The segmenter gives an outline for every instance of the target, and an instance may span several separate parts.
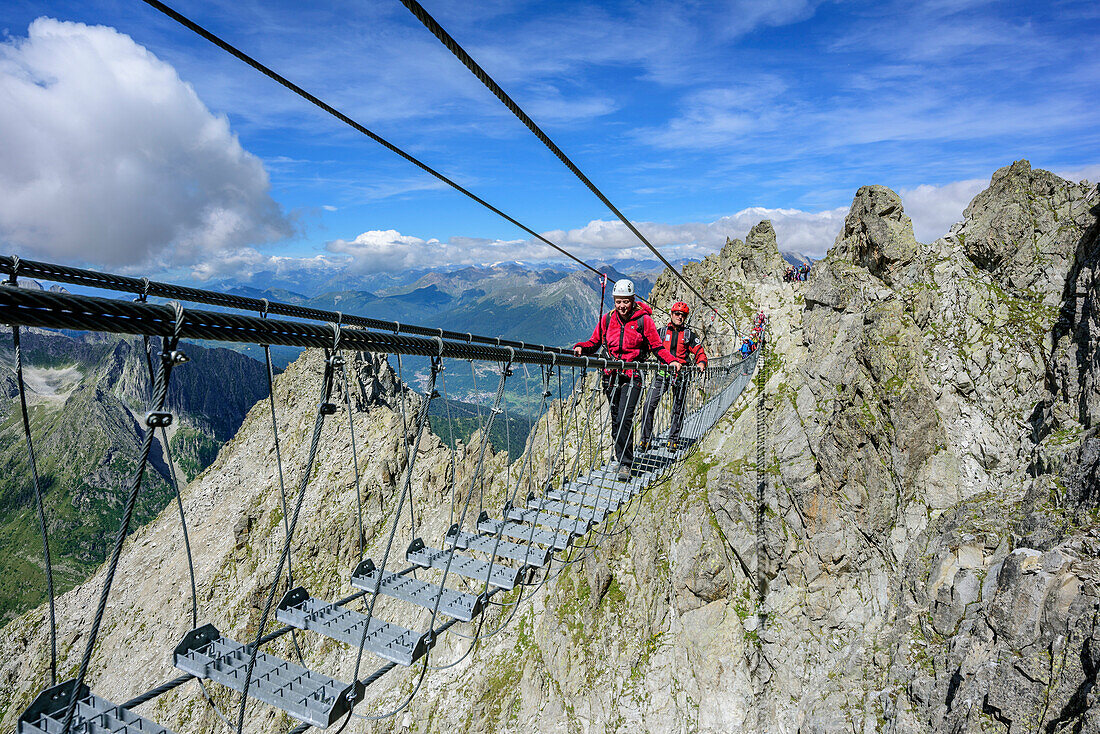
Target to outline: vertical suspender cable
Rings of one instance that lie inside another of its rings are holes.
[[[44,498],[39,478],[26,397],[23,372],[19,325],[12,325],[13,344],[16,366],[16,373],[22,420],[35,493],[36,507],[43,546],[49,607],[49,625],[51,656],[50,670],[51,674],[51,685],[56,684],[57,660],[55,593],[53,579],[52,563],[47,526],[44,509]],[[15,256],[13,269],[8,286],[18,287],[17,275],[19,259]]]

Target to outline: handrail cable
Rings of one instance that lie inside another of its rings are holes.
[[[693,294],[715,313],[719,312],[666,258],[548,136],[497,83],[427,11],[417,0],[401,0],[402,4],[457,58],[555,155],[651,252],[682,281]],[[734,325],[723,315],[722,319],[733,329],[735,334],[739,333]]]

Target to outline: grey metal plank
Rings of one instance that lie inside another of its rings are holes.
[[[622,492],[635,492],[639,490],[643,484],[643,479],[635,469],[630,480],[623,481],[618,479],[618,468],[601,468],[591,471],[586,478],[587,483],[595,485],[607,486],[608,482],[615,489]]]
[[[574,535],[584,535],[590,529],[592,522],[586,519],[570,518],[560,514],[546,510],[540,510],[536,508],[522,508],[508,507],[504,513],[506,518],[515,522],[541,525],[554,531],[568,533]]]
[[[456,535],[459,548],[473,550],[520,562],[526,565],[539,567],[547,565],[552,550],[533,543],[516,543],[503,539],[499,539],[494,535],[480,535],[458,530],[457,526],[453,526],[448,533],[448,541]]]
[[[487,578],[490,585],[505,590],[511,590],[519,581],[521,569],[506,565],[498,561],[492,563],[481,559],[455,552],[449,566],[451,572],[484,583]],[[443,570],[448,567],[448,561],[452,554],[451,549],[437,549],[425,546],[422,539],[416,538],[405,553],[407,561],[428,568]]]
[[[524,524],[492,519],[484,511],[478,521],[477,527],[480,532],[488,534],[495,534],[500,533],[508,537],[531,541],[559,550],[567,548],[572,543],[572,536],[567,533],[559,533]]]
[[[583,492],[594,497],[612,498],[620,502],[626,502],[635,495],[632,485],[612,480],[597,480],[587,481],[572,481],[565,484],[565,491]]]
[[[428,650],[428,633],[414,631],[372,616],[365,640],[362,635],[367,615],[310,596],[302,586],[288,591],[277,608],[276,617],[280,622],[305,630],[309,630],[357,648],[362,644],[365,650],[385,659],[403,665],[411,665]]]
[[[277,707],[303,722],[323,728],[328,727],[347,713],[350,703],[363,697],[364,687],[360,681],[347,684],[259,651],[248,690],[249,696]],[[224,636],[212,625],[206,625],[188,633],[174,651],[173,662],[177,668],[198,677],[211,680],[237,691],[244,691],[250,650],[244,645]]]
[[[551,489],[547,491],[546,496],[552,500],[568,502],[600,509],[610,513],[615,512],[622,503],[618,500],[607,496],[599,497],[594,494],[589,494],[572,490]]]
[[[587,506],[570,502],[529,495],[526,501],[527,506],[534,509],[543,510],[597,523],[602,522],[607,513],[606,509]]]
[[[91,693],[88,687],[82,684],[77,691],[77,702],[68,732],[74,734],[171,734],[170,730]],[[20,717],[17,724],[17,734],[61,734],[65,713],[75,687],[75,679],[61,683],[43,691]]]
[[[404,576],[388,571],[383,575],[379,586],[380,569],[376,568],[371,559],[365,559],[354,571],[351,580],[352,586],[374,593],[377,587],[379,593],[429,609],[435,609],[437,604],[440,612],[461,621],[470,621],[483,610],[484,599],[482,596],[470,594],[416,579],[410,575]]]

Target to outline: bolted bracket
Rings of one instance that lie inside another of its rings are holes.
[[[170,364],[174,366],[188,362],[190,359],[185,353],[179,350],[173,350],[171,351],[162,353],[161,356],[162,361],[166,364]]]
[[[172,413],[165,411],[151,411],[146,416],[145,421],[147,428],[165,428],[171,425],[173,420]]]
[[[320,413],[325,416],[334,415],[337,411],[337,404],[330,402],[325,402],[320,404]]]

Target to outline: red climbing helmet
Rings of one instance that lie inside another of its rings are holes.
[[[689,312],[689,308],[687,304],[683,301],[679,301],[672,305],[671,309],[671,313],[681,313],[686,316]]]

